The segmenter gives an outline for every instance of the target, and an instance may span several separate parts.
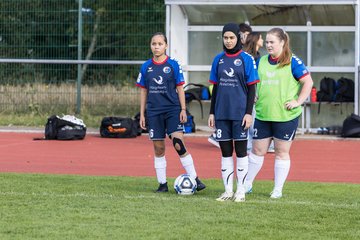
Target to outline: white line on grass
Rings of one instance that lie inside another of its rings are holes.
[[[189,200],[198,202],[203,201],[215,201],[215,196],[214,198],[199,196],[166,196],[156,193],[149,195],[141,195],[143,194],[135,195],[131,195],[121,194],[117,195],[111,194],[92,194],[80,192],[65,194],[50,192],[34,192],[30,193],[24,192],[0,192],[0,195],[5,196],[35,196],[64,197],[69,197],[92,198],[107,198],[111,199],[116,198],[122,198],[134,200],[139,199],[155,199],[165,201],[189,201]],[[267,204],[290,205],[315,206],[337,208],[341,208],[358,209],[359,205],[357,202],[348,204],[349,203],[341,203],[343,204],[324,202],[300,201],[287,201],[284,197],[280,200],[275,200],[271,199],[263,200],[247,200],[244,204]],[[223,204],[222,202],[218,204]]]

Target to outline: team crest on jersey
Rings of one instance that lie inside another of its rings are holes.
[[[167,66],[163,68],[163,72],[167,74],[171,72],[171,68]]]
[[[234,65],[237,66],[241,66],[242,65],[242,61],[239,59],[235,59],[234,61]]]
[[[234,69],[232,68],[231,67],[229,72],[225,69],[222,71],[229,77],[234,77],[235,76],[234,73]]]
[[[163,84],[163,80],[162,76],[159,76],[159,79],[155,78],[153,78],[153,82],[154,81],[158,84],[160,85]]]
[[[152,67],[148,67],[147,73],[148,72],[152,72],[153,71]]]

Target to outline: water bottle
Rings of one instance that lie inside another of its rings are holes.
[[[209,91],[207,87],[203,87],[202,89],[201,98],[203,100],[209,100],[210,99],[209,92]]]
[[[317,93],[316,95],[317,91],[315,87],[312,87],[311,91],[311,95],[310,99],[311,97],[311,102],[317,102]]]

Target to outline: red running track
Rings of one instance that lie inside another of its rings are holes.
[[[153,150],[152,143],[146,135],[131,139],[106,139],[89,133],[84,140],[74,141],[34,141],[33,137],[42,137],[41,133],[15,133],[1,132],[0,137],[0,172],[33,173],[68,174],[89,175],[118,176],[155,176],[153,164]],[[291,151],[292,163],[288,180],[293,181],[337,182],[360,183],[360,140],[307,140],[298,138],[294,142]],[[220,150],[207,142],[207,137],[194,137],[186,136],[186,145],[194,159],[198,174],[202,178],[220,178]],[[175,177],[184,172],[176,153],[168,139],[167,140],[167,151],[166,155],[168,163],[167,173],[169,177]],[[273,172],[274,154],[268,153],[265,158],[265,163],[257,179],[269,180],[273,178]]]

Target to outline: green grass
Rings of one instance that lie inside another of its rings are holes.
[[[48,118],[52,113],[39,114],[29,113],[18,114],[10,113],[8,114],[0,113],[0,126],[15,126],[38,127],[44,127],[46,123]],[[92,115],[85,113],[81,114],[83,115],[77,117],[82,119],[88,127],[98,128],[100,126],[101,122],[101,121],[104,116],[98,116]],[[61,112],[57,115],[62,116]]]
[[[360,239],[360,213],[359,209],[360,197],[360,184],[343,184],[287,182],[282,200],[270,200],[268,195],[272,187],[272,181],[257,181],[254,185],[254,193],[248,195],[245,203],[224,202],[223,204],[214,200],[223,190],[222,182],[218,179],[204,179],[207,189],[192,196],[177,196],[173,190],[164,194],[156,194],[152,192],[157,186],[155,178],[74,176],[70,175],[42,175],[1,173],[0,178],[0,239],[149,239]],[[174,179],[169,179],[169,184],[173,184]]]

